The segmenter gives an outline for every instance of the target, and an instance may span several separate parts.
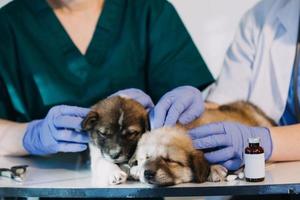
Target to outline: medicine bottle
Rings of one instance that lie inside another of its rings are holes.
[[[258,138],[248,138],[249,146],[245,148],[245,170],[244,168],[245,177],[246,181],[251,182],[259,182],[264,180],[265,174],[265,161],[264,152],[263,148],[259,145],[260,139]]]

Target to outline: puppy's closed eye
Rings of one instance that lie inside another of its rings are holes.
[[[101,127],[96,130],[96,131],[98,135],[102,137],[106,137],[108,134],[108,130],[107,130],[103,127]]]
[[[140,136],[141,132],[141,128],[139,126],[131,125],[133,126],[129,126],[126,130],[124,130],[122,134],[124,134],[122,135],[132,140],[133,140],[135,137]]]
[[[184,167],[185,165],[185,164],[179,161],[170,159],[171,158],[165,158],[161,157],[163,161],[170,163],[176,164],[181,166]]]
[[[128,129],[127,127],[128,133],[133,134],[138,134],[142,131],[140,126],[136,125],[131,125],[133,126],[129,126]]]
[[[136,135],[140,133],[139,131],[128,131],[128,134],[131,135]]]

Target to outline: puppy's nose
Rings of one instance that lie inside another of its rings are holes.
[[[109,149],[109,154],[112,159],[116,159],[120,156],[122,151],[121,152],[121,147],[119,146],[113,146],[115,147],[111,147],[110,151]]]
[[[110,154],[110,156],[112,159],[116,159],[121,155],[121,151],[119,152],[115,152]]]
[[[155,178],[156,172],[151,170],[145,170],[144,172],[144,176],[146,180],[153,180]]]

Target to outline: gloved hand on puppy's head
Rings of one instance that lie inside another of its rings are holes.
[[[156,105],[150,112],[150,117],[151,129],[159,128],[163,126],[173,126],[178,122],[182,124],[186,124],[192,121],[198,117],[203,113],[204,109],[204,103],[201,92],[198,89],[191,86],[182,86],[174,89],[164,95],[163,96]]]

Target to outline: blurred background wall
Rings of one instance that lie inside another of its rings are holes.
[[[219,74],[226,50],[232,40],[240,19],[243,14],[256,3],[260,0],[170,0],[177,10],[189,31],[195,43],[215,77]],[[11,0],[0,0],[0,7],[10,1]]]
[[[234,36],[240,20],[243,14],[257,3],[259,0],[170,0],[176,8],[178,12],[183,20],[200,52],[215,77],[219,74],[223,61],[225,53]]]

